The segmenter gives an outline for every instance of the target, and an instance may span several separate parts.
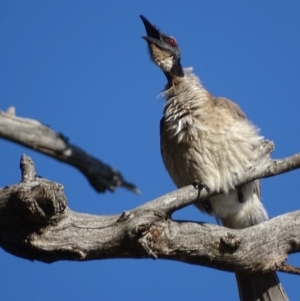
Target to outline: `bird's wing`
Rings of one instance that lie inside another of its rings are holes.
[[[237,119],[246,120],[247,118],[245,114],[242,110],[237,104],[230,100],[226,98],[222,97],[216,97],[218,98],[214,98],[215,106],[220,108],[228,110],[231,114],[234,119]]]

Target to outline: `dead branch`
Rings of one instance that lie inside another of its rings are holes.
[[[191,203],[197,198],[198,191],[191,186],[175,191],[127,212],[118,215],[108,216],[97,216],[73,212],[68,208],[62,185],[37,177],[33,163],[30,158],[23,156],[21,162],[22,179],[21,183],[0,190],[0,244],[3,249],[19,257],[46,262],[52,262],[60,260],[74,260],[78,261],[113,258],[157,258],[168,259],[230,271],[250,273],[260,273],[277,270],[288,272],[299,273],[298,269],[284,264],[289,253],[300,252],[300,211],[289,213],[275,218],[250,228],[235,230],[209,224],[190,222],[179,222],[171,219],[170,213]],[[282,160],[259,164],[254,168],[242,179],[240,184],[252,180],[259,175],[268,176],[284,172],[293,165],[293,169],[300,166],[293,161],[296,156]],[[280,162],[274,172],[274,162]],[[265,147],[272,145],[267,142]],[[266,166],[270,167],[265,171]],[[205,197],[204,193],[201,198]]]
[[[136,186],[126,181],[123,177],[120,172],[87,153],[77,146],[70,143],[67,137],[60,133],[54,131],[49,127],[36,120],[19,117],[15,116],[15,108],[9,108],[7,113],[0,111],[0,138],[2,138],[22,145],[47,155],[55,159],[73,166],[77,168],[88,180],[92,187],[98,192],[113,191],[118,187],[123,187],[136,193],[140,193]]]

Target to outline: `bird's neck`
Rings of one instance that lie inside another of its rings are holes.
[[[192,73],[192,68],[184,69],[185,76],[181,77],[171,77],[163,93],[166,99],[166,103],[164,107],[164,121],[169,130],[172,132],[174,136],[186,131],[189,127],[193,127],[195,119],[197,120],[197,124],[201,125],[201,121],[209,118],[209,113],[212,107],[212,97],[206,89],[202,85],[198,77]]]
[[[178,77],[171,75],[167,76],[168,82],[162,94],[166,97],[166,102],[177,102],[175,103],[181,102],[182,104],[187,103],[191,104],[192,103],[200,105],[210,102],[211,95],[209,93],[202,85],[200,79],[192,72],[192,68],[185,68],[184,71],[184,77]]]
[[[201,120],[201,115],[211,108],[212,104],[212,97],[210,93],[203,87],[199,79],[196,75],[192,73],[192,68],[188,68],[184,70],[185,75],[182,77],[172,77],[169,81],[162,93],[166,100],[164,111],[165,117],[172,116],[172,119],[180,118],[182,114],[189,114],[193,115],[196,114]]]

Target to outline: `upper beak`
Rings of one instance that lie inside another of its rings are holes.
[[[147,34],[147,36],[143,36],[142,38],[146,40],[148,42],[150,42],[159,46],[161,46],[161,35],[159,31],[159,30],[156,29],[154,25],[153,25],[142,15],[140,15],[140,17],[142,20],[144,24]]]

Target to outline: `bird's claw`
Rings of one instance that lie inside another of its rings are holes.
[[[208,194],[210,193],[210,190],[208,186],[202,182],[196,181],[193,184],[194,188],[198,190],[198,194],[199,206],[201,203],[201,207],[206,213],[211,214],[213,210],[212,206],[209,200],[207,199],[202,200],[200,199],[200,195],[202,190],[205,189]]]
[[[196,180],[193,184],[194,188],[198,190],[199,191],[199,195],[203,188],[204,189],[205,189],[207,193],[210,193],[210,189],[209,188],[205,183],[197,181]]]

